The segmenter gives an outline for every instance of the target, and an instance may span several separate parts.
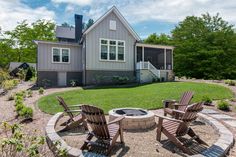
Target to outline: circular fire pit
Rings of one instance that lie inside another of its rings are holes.
[[[109,120],[111,121],[121,116],[125,116],[125,119],[124,119],[122,124],[124,129],[148,129],[154,126],[155,124],[155,120],[154,113],[150,111],[145,110],[140,108],[118,108],[109,111]]]

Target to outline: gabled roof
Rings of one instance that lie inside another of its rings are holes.
[[[126,20],[115,6],[114,6],[109,10],[102,16],[91,26],[86,30],[85,31],[83,34],[86,34],[96,27],[96,26],[112,12],[115,14],[128,30],[136,40],[139,40],[137,41],[141,40],[137,33],[136,33],[130,25]]]
[[[75,39],[75,28],[71,27],[56,26],[56,37],[63,38],[71,39]]]

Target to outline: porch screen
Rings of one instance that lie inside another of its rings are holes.
[[[148,61],[154,66],[158,69],[164,69],[164,49],[158,48],[146,48],[148,47],[144,48],[144,61]]]

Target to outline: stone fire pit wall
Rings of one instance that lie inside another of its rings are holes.
[[[145,115],[133,116],[129,116],[125,115],[124,114],[125,118],[122,123],[123,125],[123,129],[129,130],[140,129],[149,129],[156,125],[155,121],[155,117],[153,112],[145,110],[144,111],[148,113]],[[125,109],[133,109],[142,110],[144,109],[136,108],[118,108],[109,111],[109,121],[111,121],[123,115],[122,115],[115,113],[116,110]]]

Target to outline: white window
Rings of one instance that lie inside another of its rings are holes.
[[[112,20],[110,20],[110,30],[116,30],[116,21]]]
[[[68,48],[57,48],[53,47],[52,50],[52,62],[55,63],[69,63],[70,61],[70,49]]]
[[[108,39],[100,39],[100,60],[115,61],[124,61],[125,59],[125,43],[124,41]]]

